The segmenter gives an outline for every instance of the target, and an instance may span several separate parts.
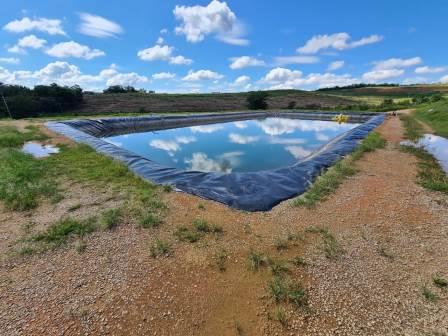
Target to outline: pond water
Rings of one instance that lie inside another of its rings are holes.
[[[414,146],[423,148],[431,154],[437,159],[440,164],[441,168],[448,174],[448,139],[444,138],[440,136],[430,134],[426,134],[421,138],[416,143],[408,141],[403,141],[402,143],[403,145]]]
[[[245,172],[265,170],[288,166],[307,156],[335,137],[355,127],[360,124],[340,124],[330,121],[289,119],[285,118],[266,118],[258,120],[239,121],[178,128],[165,130],[127,134],[103,138],[108,142],[166,166],[188,170],[230,172]]]
[[[43,158],[48,156],[59,152],[59,148],[56,147],[52,145],[46,145],[38,143],[32,142],[28,142],[23,145],[22,150],[24,152],[31,155],[36,158]]]

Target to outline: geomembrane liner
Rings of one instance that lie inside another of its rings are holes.
[[[180,190],[208,199],[220,202],[234,208],[249,211],[262,211],[269,210],[282,201],[304,193],[320,173],[329,167],[346,155],[352,152],[367,135],[384,121],[384,115],[371,113],[349,114],[351,122],[363,122],[362,124],[337,137],[306,158],[300,160],[291,166],[270,170],[254,172],[233,172],[229,173],[189,171],[165,166],[105,141],[101,137],[138,132],[208,124],[230,121],[248,120],[269,117],[278,117],[302,119],[330,120],[339,113],[253,112],[238,112],[233,113],[168,116],[123,117],[102,119],[83,119],[68,121],[47,123],[47,127],[78,142],[87,144],[99,152],[125,163],[132,171],[141,177],[157,184],[168,184]]]

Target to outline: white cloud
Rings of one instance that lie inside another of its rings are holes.
[[[445,71],[448,70],[448,68],[446,67],[434,67],[425,66],[421,67],[418,67],[415,69],[415,73],[420,74],[425,74],[440,73]]]
[[[443,83],[448,83],[448,75],[443,76],[441,79],[440,77],[440,82]]]
[[[255,136],[247,136],[239,134],[234,133],[230,133],[232,134],[229,134],[229,140],[234,143],[239,144],[246,144],[255,142],[259,140],[259,137]]]
[[[219,162],[215,160],[208,158],[205,153],[198,152],[193,154],[191,159],[186,159],[185,162],[190,165],[189,169],[196,171],[206,171],[204,172],[214,171],[230,173],[232,169],[227,162]]]
[[[299,159],[307,156],[311,154],[311,151],[307,150],[300,146],[286,146],[285,148],[288,152],[294,156],[294,158]]]
[[[180,145],[176,142],[171,140],[166,140],[156,139],[154,140],[153,140],[149,143],[151,147],[162,150],[167,151],[168,155],[173,156],[175,152],[180,150],[181,149]]]
[[[351,41],[351,36],[347,33],[343,32],[341,33],[337,33],[330,35],[320,35],[314,36],[309,40],[308,40],[304,46],[297,49],[298,53],[309,54],[313,54],[318,52],[321,50],[329,49],[342,50],[359,47],[365,45],[375,43],[380,41],[384,38],[379,35],[372,35],[361,39],[356,41]]]
[[[382,70],[393,69],[410,67],[418,65],[422,63],[422,59],[419,57],[414,57],[412,58],[405,59],[399,58],[391,58],[386,60],[378,61],[374,62],[374,70]]]
[[[279,57],[275,57],[275,64],[281,66],[289,64],[314,64],[319,62],[320,61],[319,57],[313,56],[283,56]]]
[[[20,63],[20,59],[18,58],[0,58],[0,63],[13,64],[18,64]]]
[[[244,129],[248,127],[246,123],[247,122],[241,121],[236,121],[235,123],[234,121],[234,126],[240,129]]]
[[[164,35],[167,34],[168,34],[168,30],[165,28],[164,28],[160,30],[160,34]]]
[[[188,144],[197,141],[196,137],[192,136],[180,136],[176,138],[176,141],[181,144]]]
[[[302,144],[306,143],[306,140],[302,138],[284,138],[272,137],[269,139],[269,143],[272,144],[294,145]]]
[[[31,19],[27,17],[25,17],[20,20],[15,20],[10,22],[3,27],[3,29],[10,32],[19,33],[35,30],[47,33],[51,35],[67,35],[62,28],[62,24],[61,20],[54,19],[40,18]]]
[[[86,35],[100,38],[115,37],[120,34],[124,32],[123,28],[118,24],[103,17],[87,13],[80,13],[81,23],[79,27],[79,32]]]
[[[330,130],[334,131],[343,128],[350,129],[352,126],[348,124],[344,124],[340,125],[334,122],[328,121],[306,120],[277,118],[268,118],[268,119],[257,121],[257,124],[265,134],[272,136],[278,136],[284,134],[289,134],[293,133],[297,131],[304,132],[322,132]]]
[[[245,85],[250,81],[250,77],[245,75],[244,75],[237,77],[233,84],[238,86],[239,85]]]
[[[46,51],[48,55],[59,58],[69,58],[67,57],[82,58],[88,60],[102,56],[106,56],[104,52],[98,49],[90,49],[90,47],[83,45],[73,41],[65,42],[59,43],[54,45]]]
[[[207,134],[213,133],[224,128],[223,127],[222,125],[202,125],[200,126],[194,126],[190,127],[190,130],[194,133],[209,133]]]
[[[342,61],[335,61],[330,63],[327,70],[329,71],[333,71],[341,68],[344,66],[345,62],[341,60]]]
[[[152,78],[158,80],[168,79],[172,79],[176,77],[176,74],[168,72],[159,72],[161,73],[156,73],[152,75]]]
[[[25,49],[29,48],[34,49],[39,49],[43,47],[47,42],[46,40],[38,38],[34,35],[28,35],[18,40],[17,44],[7,50],[10,52],[15,53],[25,53]]]
[[[233,62],[230,64],[230,68],[234,70],[236,69],[240,69],[248,67],[266,66],[264,65],[266,65],[264,61],[250,56],[242,56],[240,57],[236,57],[229,59]]]
[[[157,42],[156,40],[156,44],[164,44],[164,38],[162,37],[158,37]]]
[[[326,142],[330,140],[330,137],[327,135],[323,133],[316,133],[316,139],[320,141]]]
[[[429,79],[425,77],[420,76],[417,76],[415,77],[406,78],[401,82],[406,85],[416,84],[429,83]]]
[[[130,72],[132,73],[117,73],[113,76],[107,79],[106,84],[108,86],[118,85],[127,86],[134,86],[141,83],[145,83],[149,80],[146,76],[142,76],[134,72]]]
[[[297,70],[292,70],[285,68],[278,67],[269,71],[263,79],[265,82],[272,83],[286,82],[290,82],[301,79],[302,75],[302,72]]]
[[[395,78],[400,76],[404,74],[404,70],[402,69],[383,69],[381,70],[375,70],[368,72],[364,73],[362,77],[365,81],[370,82],[374,82],[381,81],[386,79]]]
[[[238,20],[236,16],[228,6],[226,2],[221,2],[217,0],[213,0],[206,6],[176,6],[173,12],[176,19],[180,21],[180,25],[175,28],[175,32],[186,37],[187,41],[194,43],[200,42],[208,35],[213,35],[223,42],[236,45],[246,45],[250,42],[243,38],[244,33],[244,29],[242,25]]]
[[[166,45],[160,45],[158,44],[152,47],[138,51],[137,55],[141,60],[146,61],[166,61],[172,64],[181,65],[188,65],[192,63],[192,60],[180,55],[176,56],[173,56],[174,47]]]
[[[216,72],[215,72],[208,70],[199,70],[195,72],[191,70],[190,70],[186,76],[181,79],[184,81],[191,81],[212,80],[217,80],[223,78],[224,76]]]

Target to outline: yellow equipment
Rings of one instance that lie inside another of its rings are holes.
[[[347,115],[343,115],[342,113],[332,118],[333,121],[337,121],[340,124],[344,122],[347,122],[349,118],[349,116]]]

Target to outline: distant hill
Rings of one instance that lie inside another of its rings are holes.
[[[315,91],[333,95],[344,96],[370,96],[393,97],[407,97],[415,95],[423,94],[427,95],[440,93],[443,94],[448,94],[448,85],[434,84],[429,85],[419,85],[397,86],[373,86],[361,87],[333,88]]]
[[[247,110],[246,101],[247,93],[226,93],[192,94],[123,93],[115,94],[102,94],[88,94],[84,95],[84,103],[69,113],[90,114],[101,114],[127,112],[140,112],[144,113],[153,112],[199,112],[218,111]],[[312,109],[325,108],[331,108],[340,105],[346,105],[354,103],[349,98],[341,97],[337,97],[324,93],[295,90],[277,90],[275,91],[268,91],[269,97],[267,100],[269,109],[286,109],[293,101],[296,108]]]

